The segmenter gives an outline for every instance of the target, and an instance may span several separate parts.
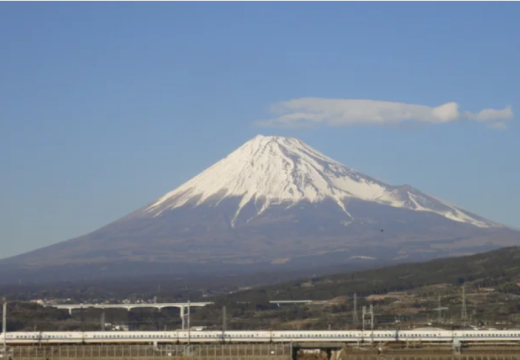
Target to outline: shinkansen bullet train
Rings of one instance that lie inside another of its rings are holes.
[[[35,344],[109,344],[131,343],[140,344],[145,343],[158,344],[205,343],[253,343],[286,342],[339,342],[343,343],[352,342],[427,342],[431,343],[440,342],[520,342],[520,330],[467,330],[453,331],[436,329],[402,331],[396,330],[362,331],[225,331],[134,331],[82,332],[78,331],[70,332],[7,332],[6,343],[12,345]],[[4,334],[0,334],[0,343],[2,343]]]

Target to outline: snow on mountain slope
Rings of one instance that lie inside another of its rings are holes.
[[[284,204],[290,206],[304,200],[313,203],[322,201],[328,198],[333,199],[349,218],[354,218],[349,214],[346,199],[354,198],[412,210],[434,212],[452,220],[481,227],[502,226],[458,208],[448,203],[425,194],[407,185],[399,187],[388,185],[347,167],[317,151],[295,138],[259,135],[249,141],[226,157],[176,189],[168,193],[143,210],[142,215],[158,216],[165,211],[177,208],[192,202],[197,206],[209,200],[218,202],[230,197],[237,197],[241,199],[236,211],[232,224],[246,204],[253,200],[260,214],[271,205]]]

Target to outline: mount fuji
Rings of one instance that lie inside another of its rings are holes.
[[[0,261],[0,266],[21,266],[27,268],[58,266],[70,268],[106,267],[130,269],[168,269],[173,272],[186,271],[212,272],[227,268],[312,267],[350,262],[396,262],[425,260],[439,257],[460,255],[520,244],[520,233],[420,191],[408,185],[398,186],[389,185],[347,167],[294,138],[259,135],[181,186],[140,209],[115,222],[84,236]]]

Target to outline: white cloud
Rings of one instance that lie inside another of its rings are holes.
[[[488,125],[491,128],[498,130],[506,130],[507,128],[507,124],[502,122],[496,122]]]
[[[489,122],[491,128],[504,129],[507,125],[502,121],[511,119],[514,115],[510,106],[503,109],[484,109],[477,113],[466,112],[460,113],[458,104],[454,102],[447,103],[436,107],[421,105],[371,100],[334,99],[312,98],[301,98],[278,103],[272,106],[271,110],[278,116],[268,120],[259,121],[257,124],[265,126],[288,127],[311,126],[316,125],[343,126],[357,124],[397,124],[402,122],[411,121],[426,123],[447,123],[466,119],[483,122]]]
[[[507,106],[506,108],[502,109],[485,109],[475,114],[466,111],[466,116],[471,119],[479,121],[494,121],[503,119],[504,120],[511,119],[513,116],[513,114],[511,106]]]

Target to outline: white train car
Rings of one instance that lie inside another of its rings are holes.
[[[520,330],[471,330],[467,331],[454,331],[452,336],[462,342],[482,342],[486,343],[497,342],[520,342]]]
[[[6,342],[9,344],[27,345],[36,344],[74,344],[81,343],[83,338],[83,333],[78,331],[79,332],[8,332],[6,336]],[[3,341],[3,333],[0,336],[0,341]]]
[[[470,343],[514,342],[520,344],[520,330],[475,330],[453,331],[438,329],[419,329],[415,330],[385,330],[363,331],[230,331],[223,332],[219,331],[113,331],[81,332],[77,331],[67,332],[7,332],[6,341],[9,345],[56,344],[184,344],[189,342],[194,343],[259,343],[282,342],[338,342],[342,343],[369,342],[380,342],[387,343],[396,342],[447,343],[451,342]],[[0,343],[3,342],[3,334],[0,334]]]
[[[396,340],[396,331],[388,330],[390,331],[319,331],[272,331],[272,338],[273,342],[356,342],[375,341],[379,342],[394,341]]]
[[[109,331],[97,332],[83,332],[83,343],[88,344],[96,344],[100,343],[104,344],[139,343],[169,343],[176,342],[176,336],[175,332],[145,331],[125,332],[121,331]]]
[[[272,331],[227,331],[223,333],[222,332],[218,333],[217,331],[215,339],[216,341],[232,343],[244,343],[248,342],[253,343],[268,343],[272,341]],[[203,336],[203,332],[199,332],[194,335]],[[186,339],[184,338],[180,338],[181,341]]]
[[[397,331],[396,337],[398,341],[403,342],[422,342],[428,342],[432,343],[439,342],[449,342],[453,341],[454,336],[452,331],[440,329],[423,329],[419,330]]]

